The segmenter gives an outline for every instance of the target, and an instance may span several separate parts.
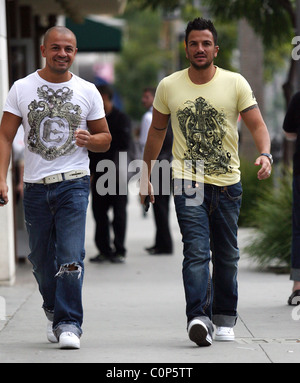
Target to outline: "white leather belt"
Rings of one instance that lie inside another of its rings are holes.
[[[88,174],[88,172],[84,170],[75,170],[64,173],[60,173],[48,176],[40,180],[35,182],[35,183],[44,184],[50,184],[58,182],[61,182],[65,180],[70,180],[83,177]]]

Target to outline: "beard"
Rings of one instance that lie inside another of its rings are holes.
[[[210,60],[205,63],[201,64],[198,64],[193,61],[190,60],[190,62],[194,69],[199,70],[204,70],[210,67],[213,62],[213,60]]]

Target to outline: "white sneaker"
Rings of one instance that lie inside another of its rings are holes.
[[[233,328],[229,327],[216,327],[216,329],[215,340],[220,341],[233,341],[235,338]]]
[[[62,349],[79,349],[80,347],[80,340],[78,337],[78,336],[71,332],[63,332],[59,337],[59,347]]]
[[[194,342],[199,346],[210,346],[212,343],[212,338],[210,334],[209,333],[207,326],[199,319],[195,318],[189,323],[188,328],[188,333],[190,340]]]
[[[47,338],[49,342],[54,343],[58,343],[58,341],[56,337],[53,332],[53,327],[52,329],[53,322],[49,320],[47,322]]]

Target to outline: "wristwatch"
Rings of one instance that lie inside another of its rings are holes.
[[[273,163],[273,158],[271,154],[267,153],[261,153],[260,156],[264,156],[268,157],[269,160],[272,166]]]

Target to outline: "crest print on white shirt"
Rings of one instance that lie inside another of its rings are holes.
[[[60,156],[71,154],[76,150],[74,135],[75,130],[80,126],[81,116],[81,109],[79,105],[75,105],[70,102],[72,98],[73,91],[66,86],[56,91],[45,85],[37,89],[37,93],[40,101],[33,100],[29,106],[28,120],[30,127],[30,131],[28,137],[28,146],[29,150],[40,155],[47,160],[52,160]]]
[[[41,78],[37,71],[15,82],[9,92],[4,110],[22,118],[22,124],[24,128],[24,182],[35,182],[49,175],[76,170],[85,170],[89,175],[89,163],[88,152],[86,148],[77,146],[74,133],[78,129],[88,130],[87,122],[103,118],[105,114],[102,97],[94,84],[84,80],[73,74],[71,79],[63,83],[54,83],[48,82]]]

